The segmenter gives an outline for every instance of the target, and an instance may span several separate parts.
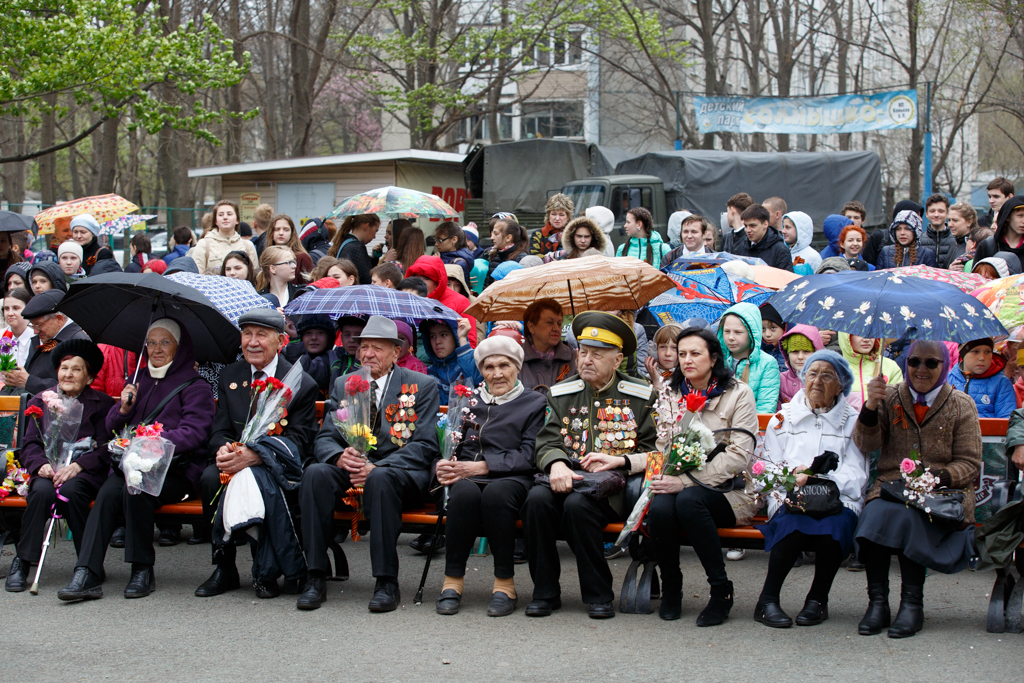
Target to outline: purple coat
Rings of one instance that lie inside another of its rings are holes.
[[[74,461],[83,468],[78,476],[88,481],[98,489],[106,479],[110,470],[110,454],[106,447],[111,435],[105,424],[107,414],[114,402],[113,398],[87,386],[76,399],[83,404],[83,415],[76,440],[92,437],[96,440],[98,445],[96,449],[80,456]],[[28,418],[25,430],[24,446],[21,450],[20,461],[30,475],[35,476],[40,468],[48,462],[45,454],[42,435],[37,424],[42,424],[42,419]],[[40,392],[27,403],[28,407],[37,406],[45,410]],[[49,388],[56,391],[56,385]]]
[[[137,396],[132,408],[127,415],[121,415],[119,399],[110,409],[106,418],[107,433],[118,432],[127,425],[134,426],[142,422],[165,397],[183,383],[194,378],[199,378],[170,401],[152,421],[163,424],[162,436],[175,444],[175,457],[184,456],[178,470],[196,486],[206,464],[206,443],[209,438],[215,413],[215,404],[211,387],[195,370],[195,356],[190,336],[182,324],[180,343],[167,375],[159,380],[152,378],[147,368],[140,369]]]

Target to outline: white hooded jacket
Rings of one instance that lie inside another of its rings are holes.
[[[797,228],[797,240],[795,244],[790,246],[791,252],[794,260],[799,257],[816,272],[822,261],[820,254],[810,246],[813,238],[813,222],[809,215],[800,211],[786,213],[783,218],[789,218]]]

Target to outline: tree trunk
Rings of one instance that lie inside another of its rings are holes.
[[[239,115],[242,113],[242,82],[228,88],[227,108],[232,115],[227,120],[226,160],[231,163],[241,162],[242,156],[242,147],[243,123]],[[243,60],[243,53],[241,37],[239,0],[230,0],[229,4],[228,27],[228,36],[233,42],[233,57],[236,63],[241,64]]]
[[[96,194],[105,194],[114,192],[117,166],[118,138],[118,117],[114,117],[105,121],[101,128],[101,147],[99,151],[99,166],[97,178]]]
[[[14,162],[2,164],[3,193],[2,197],[10,206],[10,210],[17,212],[22,212],[25,196],[25,162]],[[25,149],[24,120],[20,118],[0,119],[0,154],[6,156],[24,153]]]
[[[847,93],[847,80],[848,58],[850,44],[847,38],[852,29],[853,21],[853,0],[833,0],[832,9],[832,15],[837,42],[837,54],[838,94],[843,95]],[[841,133],[839,137],[839,147],[841,151],[849,151],[851,144],[851,133]],[[847,11],[847,18],[844,25],[843,18],[843,2]]]
[[[173,129],[169,125],[165,125],[159,132],[157,162],[160,179],[163,190],[164,203],[168,208],[168,225],[173,226],[177,224],[177,217],[173,209],[181,206],[181,190],[178,171],[179,161],[178,150]]]
[[[924,146],[924,127],[925,121],[922,112],[927,105],[918,107],[919,123],[917,127],[911,130],[911,147],[908,159],[910,185],[909,194],[911,199],[918,201],[922,194],[922,184],[921,169]],[[918,18],[919,4],[918,0],[906,0],[908,15],[908,33],[907,40],[910,52],[910,61],[908,72],[910,89],[917,90],[919,78],[918,55]]]
[[[715,16],[712,0],[698,0],[696,6],[700,27],[702,46],[702,56],[704,64],[704,92],[706,96],[712,96],[718,93],[718,79],[717,68],[718,56],[715,50],[714,34]],[[709,150],[714,150],[715,133],[708,133],[703,136],[702,148]]]
[[[38,163],[41,201],[44,208],[55,205],[57,199],[56,178],[56,164],[55,153],[39,157]],[[40,135],[40,149],[46,149],[56,144],[55,133],[55,116],[51,109],[42,115]],[[51,108],[56,105],[56,95],[48,95],[43,98],[46,105]]]

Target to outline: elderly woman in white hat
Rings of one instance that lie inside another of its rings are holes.
[[[474,361],[485,379],[473,399],[465,419],[478,425],[463,429],[464,439],[477,438],[466,442],[459,461],[439,460],[434,471],[439,483],[450,487],[446,531],[446,563],[444,584],[436,605],[438,614],[456,614],[459,610],[467,561],[475,538],[479,535],[488,537],[494,561],[494,581],[488,616],[507,616],[513,612],[517,603],[513,560],[517,520],[535,472],[534,449],[536,436],[545,419],[546,397],[526,387],[518,379],[524,356],[522,347],[509,338],[501,335],[484,339],[475,350]]]

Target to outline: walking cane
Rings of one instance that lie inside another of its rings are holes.
[[[41,554],[34,580],[29,591],[31,595],[38,595],[39,591],[38,584],[54,525],[59,516],[56,512],[56,500],[51,509],[51,518],[43,541]],[[78,456],[95,448],[95,441],[89,437],[75,443],[69,448],[67,457],[61,468],[66,467]],[[66,498],[61,496],[58,486],[55,492],[57,499],[67,502]]]
[[[430,543],[430,549],[427,553],[425,564],[420,583],[413,602],[419,606],[422,602],[423,591],[429,571],[430,564],[439,540],[442,525],[447,511],[448,493],[448,487],[445,485],[441,505],[438,511],[437,522]],[[461,440],[456,447],[451,460],[458,460],[466,443],[479,441],[476,436]],[[463,418],[460,430],[465,435],[467,428],[471,427],[479,431],[480,425],[467,416]]]

